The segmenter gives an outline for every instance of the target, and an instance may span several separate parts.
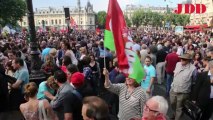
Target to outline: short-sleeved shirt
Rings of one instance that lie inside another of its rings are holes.
[[[37,99],[41,100],[44,99],[49,99],[45,96],[44,92],[46,91],[52,94],[53,95],[54,94],[54,90],[49,87],[46,85],[46,81],[40,83],[37,95]]]
[[[156,77],[156,71],[153,65],[148,65],[150,66],[144,65],[144,68],[146,75],[144,79],[141,83],[141,87],[145,89],[146,90],[147,90],[150,84],[150,82],[151,78]]]
[[[29,74],[28,70],[23,67],[19,69],[15,72],[14,77],[18,80],[19,80],[23,81],[21,85],[22,92],[23,94],[24,88],[23,86],[28,83],[29,83]]]
[[[173,72],[175,69],[177,62],[181,61],[180,60],[180,59],[176,53],[169,53],[166,57],[165,62],[166,60],[166,72],[170,74],[173,74]]]
[[[82,105],[82,100],[81,100],[73,93],[69,95],[68,95],[64,101],[64,105],[63,103],[64,109],[64,113],[72,113],[73,119],[74,120],[83,120],[81,113]],[[78,90],[79,94],[80,94],[80,93]]]

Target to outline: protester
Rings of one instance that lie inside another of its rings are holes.
[[[193,63],[195,66],[198,72],[201,72],[201,70],[203,66],[202,61],[202,57],[200,52],[196,52],[198,53],[195,53],[193,59]]]
[[[65,55],[62,59],[62,66],[60,67],[62,71],[68,75],[68,73],[67,66],[71,64],[72,64],[72,62],[70,58],[70,57]],[[68,78],[67,78],[68,80],[70,79]]]
[[[37,99],[39,100],[46,99],[51,101],[51,100],[55,99],[55,98],[54,94],[57,89],[58,89],[58,85],[55,83],[54,78],[55,77],[51,76],[47,79],[48,80],[40,83],[37,95]]]
[[[175,118],[175,120],[179,120],[182,119],[183,115],[182,109],[184,101],[188,100],[189,99],[192,87],[192,83],[195,81],[196,75],[196,67],[192,64],[190,62],[192,59],[191,55],[187,53],[179,57],[181,60],[181,62],[178,62],[174,71],[174,78],[171,87],[170,94],[170,98],[171,106],[174,112]]]
[[[98,97],[94,96],[89,96],[91,97],[87,97],[83,99],[82,114],[84,120],[110,120],[109,116],[109,112],[108,107],[105,101]]]
[[[169,95],[169,90],[170,92],[172,81],[173,83],[174,72],[173,72],[175,69],[176,64],[179,62],[180,58],[179,59],[177,52],[176,54],[177,50],[177,47],[174,46],[172,49],[172,53],[169,53],[166,57],[165,61],[166,75],[166,82],[167,80],[166,85],[166,93],[168,97]]]
[[[41,68],[44,72],[48,79],[48,77],[54,74],[54,71],[57,66],[56,65],[54,62],[53,56],[52,58],[50,55],[46,55],[45,61],[41,67]]]
[[[69,43],[64,41],[62,44],[62,48],[64,52],[64,53],[63,57],[65,55],[70,57],[73,64],[77,65],[78,63],[78,62],[72,50],[71,49],[70,44]]]
[[[152,97],[148,100],[147,101],[144,107],[142,120],[167,120],[167,114],[166,116],[168,109],[168,103],[166,99],[161,96],[154,96]]]
[[[72,94],[67,95],[66,99],[64,99],[64,113],[71,113],[67,115],[68,117],[68,119],[73,120],[83,120],[82,115],[81,117],[81,112],[83,96],[84,96],[82,90],[82,89],[84,85],[84,76],[83,74],[79,72],[75,72],[74,75],[73,73],[70,79],[70,82],[71,86],[75,89],[72,92]]]
[[[65,73],[63,71],[59,70],[54,73],[54,77],[55,81],[59,87],[59,88],[56,95],[55,96],[55,100],[54,98],[51,102],[51,106],[55,112],[56,112],[59,119],[60,120],[69,119],[69,118],[72,113],[70,112],[66,113],[65,110],[65,108],[64,103],[67,101],[64,101],[68,96],[72,94],[73,89],[67,81],[67,77]]]
[[[48,101],[46,100],[37,100],[36,95],[38,91],[38,89],[35,83],[33,82],[29,82],[31,83],[26,84],[24,88],[25,100],[26,98],[27,102],[23,104],[20,105],[20,109],[25,119],[26,120],[42,120],[40,119],[44,117],[40,115],[39,112],[42,108],[43,106],[44,110],[45,108],[46,114],[51,120],[57,120],[57,116],[54,113]]]
[[[200,107],[202,111],[202,115],[201,120],[209,120],[213,112],[213,81],[212,77],[213,73],[213,61],[210,61],[209,64],[209,71],[206,71],[197,75],[196,83],[192,93],[193,93],[193,95],[192,100]]]
[[[156,55],[157,59],[156,64],[157,62],[156,67],[156,73],[158,84],[162,84],[164,82],[165,74],[165,59],[167,55],[167,54],[163,49],[163,47],[160,43],[157,48],[158,48],[158,51]]]
[[[145,76],[146,74],[145,79],[141,82],[141,86],[145,91],[146,89],[146,97],[149,98],[151,97],[153,92],[154,86],[154,82],[156,78],[156,71],[153,65],[152,64],[152,60],[150,56],[148,56],[145,58],[145,62],[144,69],[146,73]]]
[[[109,79],[109,74],[107,70],[105,68],[103,72],[103,73],[105,76],[105,82],[104,84],[106,89],[118,95],[119,97],[119,109],[118,118],[123,120],[128,120],[132,118],[141,118],[142,116],[143,111],[142,109],[144,106],[146,100],[146,96],[145,92],[135,80],[131,78],[126,78],[126,82],[124,83],[116,84],[112,84]]]
[[[58,31],[53,31],[49,30],[36,33],[36,38],[38,41],[40,47],[38,52],[40,60],[43,61],[42,69],[51,75],[56,71],[61,68],[66,72],[67,81],[63,81],[62,77],[58,77],[59,80],[50,80],[60,84],[58,91],[52,91],[52,85],[48,85],[48,81],[44,81],[39,87],[39,91],[38,96],[40,96],[40,91],[46,87],[51,95],[41,93],[41,99],[47,99],[52,101],[52,106],[59,115],[60,119],[69,118],[70,115],[75,114],[75,109],[72,105],[68,106],[66,114],[62,110],[64,109],[63,104],[69,102],[69,98],[64,98],[64,94],[73,95],[72,91],[76,88],[74,85],[70,85],[71,79],[76,72],[84,73],[85,77],[81,87],[77,88],[82,97],[96,95],[105,100],[108,105],[110,115],[117,116],[121,119],[135,119],[134,117],[141,119],[143,113],[142,109],[144,108],[145,98],[143,97],[146,92],[141,92],[142,88],[138,88],[137,84],[132,87],[132,85],[134,80],[128,78],[127,74],[122,69],[122,65],[118,59],[117,55],[118,51],[114,52],[109,50],[105,45],[103,40],[104,36],[104,31],[97,32],[92,30],[80,30],[76,29],[69,33]],[[209,62],[213,57],[212,37],[210,31],[208,30],[201,32],[194,32],[189,33],[185,32],[181,35],[176,35],[172,29],[166,30],[158,27],[158,29],[148,26],[137,28],[128,28],[128,29],[131,34],[128,36],[133,38],[134,42],[130,49],[136,50],[142,67],[153,66],[152,75],[150,79],[150,72],[145,69],[145,77],[141,79],[140,78],[142,86],[146,83],[149,89],[151,85],[151,90],[145,88],[149,94],[148,97],[155,95],[163,95],[165,94],[163,90],[166,89],[166,95],[175,98],[176,93],[182,104],[186,98],[182,99],[180,95],[186,97],[192,93],[185,90],[186,86],[190,86],[190,78],[195,76],[188,73],[191,70],[189,70],[178,63],[181,59],[177,56],[181,56],[186,53],[194,54],[194,58],[186,61],[189,66],[195,66],[199,76],[206,76],[202,74],[209,71]],[[19,82],[23,81],[22,84],[16,86],[13,82],[11,83],[14,88],[9,87],[8,93],[3,95],[1,100],[5,103],[2,107],[7,107],[6,102],[8,102],[9,110],[7,113],[12,116],[14,111],[18,112],[20,103],[25,102],[22,90],[24,84],[28,83],[29,74],[23,75],[18,71],[24,71],[29,73],[41,65],[37,64],[33,65],[33,70],[31,66],[31,60],[35,58],[29,55],[32,53],[28,39],[29,33],[26,31],[21,33],[11,34],[0,34],[0,63],[3,65],[7,75],[13,76],[20,74],[21,78],[17,77]],[[114,86],[121,86],[120,96],[117,92],[112,93],[110,88],[105,89],[104,84],[105,76],[102,74],[105,67],[109,70],[109,76],[113,87],[115,83],[119,83]],[[17,70],[18,64],[13,68],[14,64],[11,62],[18,58],[22,58],[25,70]],[[125,91],[129,88],[134,88],[133,93],[127,91],[126,97],[131,97],[127,100],[125,100]],[[137,97],[136,107],[132,107],[132,103],[127,102]],[[198,84],[193,79],[192,83],[192,87],[186,87],[193,90]],[[178,113],[179,109],[174,109],[175,99],[171,99],[172,109]],[[146,56],[151,56],[153,63],[145,62]],[[198,95],[202,93],[203,85],[199,85],[202,86],[196,91]],[[5,81],[2,81],[3,87],[0,93],[6,90]],[[13,81],[5,77],[3,77],[7,83]],[[51,61],[45,60],[46,56],[51,56]],[[165,63],[166,78],[164,78],[164,59]],[[67,62],[63,57],[68,56],[70,62]],[[195,103],[199,103],[199,99],[194,99]],[[52,69],[52,65],[57,65],[57,68]],[[129,112],[128,110],[134,108],[138,109]],[[135,95],[135,91],[141,94],[139,95]],[[10,116],[1,119],[10,119]],[[142,101],[140,106],[138,100]],[[204,98],[200,98],[201,100],[206,101]],[[181,117],[181,119],[185,120],[185,117]],[[29,77],[34,78],[33,74]],[[61,100],[67,99],[62,103]],[[74,101],[74,103],[79,102],[80,104],[80,101]],[[184,88],[179,88],[178,86],[182,86]],[[176,70],[180,68],[182,71]],[[166,83],[162,82],[166,79]],[[172,89],[170,90],[172,81]],[[77,107],[76,111],[80,111]],[[6,101],[7,97],[8,96],[8,101]],[[28,76],[28,79],[24,79]],[[200,83],[202,81],[196,81]],[[18,119],[20,117],[14,117]]]
[[[8,83],[8,79],[6,78],[5,71],[3,65],[0,65],[0,99],[1,97],[0,102],[0,116],[3,116],[3,113],[8,111],[8,103],[9,99],[8,95],[9,97]]]

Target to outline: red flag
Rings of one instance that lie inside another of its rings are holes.
[[[73,28],[78,28],[78,27],[75,21],[71,16],[70,19],[70,26]]]
[[[96,34],[100,34],[100,29],[98,28],[96,28]]]
[[[125,51],[125,45],[127,40],[123,39],[123,33],[126,28],[126,25],[123,13],[117,1],[118,0],[109,0],[109,4],[108,9],[106,23],[109,23],[107,24],[106,25],[106,29],[112,31],[114,37],[114,41],[115,45],[116,53],[118,60],[119,69],[126,73],[129,67],[127,57]]]

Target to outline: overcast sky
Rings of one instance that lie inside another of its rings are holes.
[[[159,6],[164,7],[168,4],[169,6],[176,7],[178,3],[180,3],[185,0],[182,0],[150,0],[118,0],[119,3],[122,9],[124,10],[126,5],[129,4],[139,5],[149,6]],[[33,0],[33,6],[34,8],[38,8],[53,7],[62,8],[63,6],[66,7],[76,7],[77,5],[77,0]],[[107,11],[108,3],[109,0],[89,0],[90,2],[93,6],[95,11],[97,12],[103,10]],[[81,7],[85,7],[86,3],[87,5],[88,0],[81,0]]]

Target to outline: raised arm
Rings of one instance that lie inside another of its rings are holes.
[[[105,68],[104,67],[103,73],[105,76],[105,81],[104,85],[106,89],[118,95],[119,95],[119,94],[121,90],[121,89],[125,87],[125,84],[122,83],[118,84],[112,84],[109,79],[109,73],[107,69]]]

